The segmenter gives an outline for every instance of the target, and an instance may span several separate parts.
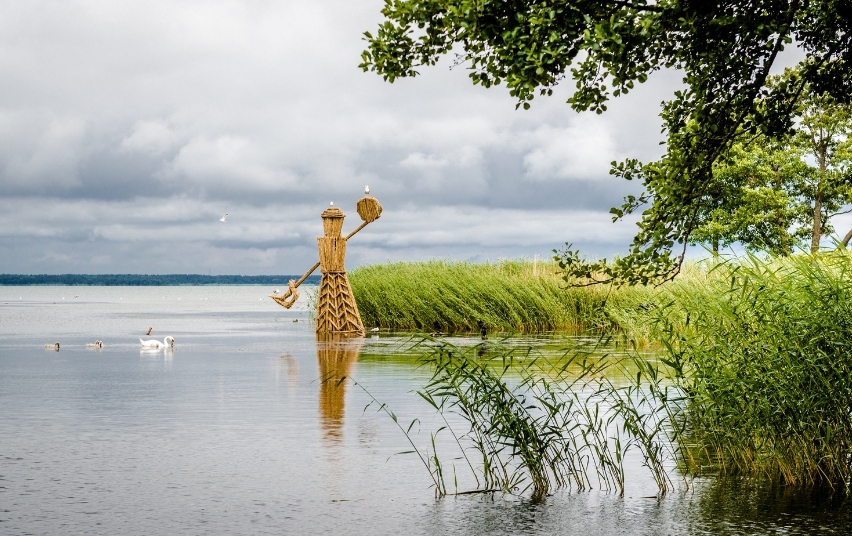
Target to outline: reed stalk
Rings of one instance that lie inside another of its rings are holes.
[[[639,449],[660,490],[664,492],[672,486],[664,464],[670,453],[662,430],[667,420],[658,415],[659,407],[644,413],[642,404],[649,404],[650,395],[638,377],[625,385],[617,385],[608,379],[609,374],[624,375],[615,368],[633,366],[632,358],[621,356],[600,356],[576,349],[553,361],[528,349],[493,347],[483,353],[483,346],[464,348],[434,341],[432,345],[424,345],[423,363],[433,371],[431,381],[417,393],[442,415],[454,414],[466,424],[466,431],[451,430],[482,490],[529,494],[534,499],[541,499],[558,488],[588,489],[594,487],[623,492],[625,475],[624,460],[629,449]],[[476,455],[468,459],[467,451],[474,451]]]

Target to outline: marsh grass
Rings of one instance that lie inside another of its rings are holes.
[[[450,459],[453,475],[457,473],[456,461],[463,459],[477,482],[477,489],[462,492],[498,492],[529,495],[539,500],[558,488],[587,489],[596,487],[623,493],[625,476],[624,461],[628,450],[639,449],[661,492],[670,489],[672,484],[664,464],[671,456],[663,429],[667,421],[656,410],[639,380],[641,372],[636,375],[636,382],[616,385],[608,379],[616,368],[628,365],[623,356],[608,356],[572,349],[555,362],[529,349],[492,347],[485,352],[485,344],[464,348],[425,338],[418,346],[423,352],[422,364],[432,371],[431,380],[417,393],[443,417],[444,426],[430,434],[431,448],[414,449],[430,473],[438,496],[449,493],[445,478],[447,464],[437,454],[435,439],[440,433],[450,433],[461,455]],[[464,430],[450,424],[450,415],[463,423]],[[410,436],[414,420],[405,431],[411,445],[416,445]]]
[[[474,263],[433,260],[425,262],[403,262],[359,267],[349,274],[364,326],[413,331],[440,332],[476,331],[480,319],[492,330],[527,332],[558,330],[569,331],[596,329],[612,329],[617,327],[605,311],[607,303],[618,303],[628,296],[639,303],[644,289],[601,286],[580,288],[567,288],[557,265],[551,261],[510,260],[493,263]]]
[[[503,276],[497,267],[442,263],[400,267],[399,274],[428,276],[419,285],[441,284],[425,293],[417,286],[378,277],[389,296],[399,290],[402,302],[384,301],[389,324],[407,328],[464,327],[477,316],[506,329],[591,325],[621,330],[632,350],[625,355],[592,356],[595,350],[571,350],[557,362],[518,347],[482,352],[476,348],[460,348],[434,339],[419,346],[434,376],[419,394],[439,413],[460,416],[468,429],[450,431],[464,454],[482,489],[529,493],[540,498],[558,487],[624,489],[624,454],[637,448],[662,492],[672,485],[665,463],[674,462],[684,475],[716,474],[755,477],[794,488],[850,489],[852,473],[852,253],[838,252],[776,259],[753,256],[691,266],[683,277],[654,289],[610,290],[607,298],[578,288],[570,309],[553,297],[553,309],[513,314],[488,301],[488,296],[501,296],[520,309],[527,299],[506,298],[497,290],[509,282],[529,278],[524,266],[509,263]],[[427,460],[440,493],[447,493],[443,466],[434,450]],[[660,359],[648,360],[637,350],[641,341],[653,341]],[[565,292],[554,279],[553,293]],[[636,374],[630,381],[611,381]]]
[[[818,256],[803,255],[782,259],[765,259],[754,256],[717,264],[701,286],[680,282],[661,290],[645,323],[654,338],[663,345],[668,372],[687,399],[670,417],[683,469],[693,473],[711,472],[764,477],[792,487],[823,487],[849,489],[852,450],[852,256],[842,251]]]

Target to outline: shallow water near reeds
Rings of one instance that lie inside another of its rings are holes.
[[[407,351],[409,336],[382,334],[341,346],[318,344],[302,300],[295,310],[284,310],[266,297],[270,289],[250,286],[216,287],[0,287],[0,534],[544,534],[840,534],[852,532],[852,506],[842,499],[705,478],[661,497],[638,456],[628,459],[626,493],[561,491],[539,503],[516,497],[468,495],[435,500],[428,473],[414,455],[394,455],[411,447],[390,418],[367,407],[370,398],[354,385],[319,381],[330,372],[353,376],[406,423],[417,417],[423,420],[413,438],[423,448],[439,424],[429,407],[414,393],[431,377]],[[534,346],[543,354],[559,355],[563,346],[592,345],[596,337],[549,336],[506,339],[506,345]],[[164,338],[167,334],[177,338],[175,351],[140,351],[138,338]],[[459,465],[460,492],[471,485]],[[102,351],[84,347],[97,339],[105,342]],[[476,344],[480,340],[454,337],[454,344]],[[60,341],[60,352],[45,349],[44,344]]]

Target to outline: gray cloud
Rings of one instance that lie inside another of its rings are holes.
[[[678,73],[663,72],[613,104],[605,115],[574,114],[565,103],[571,82],[550,98],[536,100],[531,111],[517,111],[505,88],[485,89],[471,85],[463,68],[448,69],[449,61],[423,71],[422,76],[391,84],[358,69],[362,32],[376,27],[383,2],[306,1],[160,1],[125,3],[68,0],[7,3],[0,6],[0,74],[4,81],[0,113],[0,272],[298,273],[314,262],[320,212],[332,200],[349,214],[348,228],[356,226],[354,204],[366,183],[385,206],[385,216],[360,234],[349,252],[350,264],[435,257],[476,259],[544,254],[568,240],[600,256],[623,250],[636,228],[630,222],[612,226],[607,210],[640,186],[608,176],[609,161],[630,157],[650,159],[661,154],[659,104],[681,83]],[[226,225],[217,221],[225,211],[231,214]]]

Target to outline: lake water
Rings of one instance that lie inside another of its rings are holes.
[[[351,375],[406,422],[419,416],[424,422],[414,440],[424,447],[436,419],[415,393],[430,375],[413,360],[397,357],[407,338],[382,335],[342,346],[317,344],[303,298],[294,310],[285,310],[266,297],[271,289],[251,286],[224,287],[0,287],[0,534],[473,534],[847,534],[852,532],[852,508],[842,499],[701,478],[661,497],[636,460],[630,461],[626,493],[561,491],[539,503],[515,497],[473,495],[435,499],[427,471],[413,455],[393,455],[411,448],[390,418],[367,407],[369,396],[354,385],[319,381],[328,374]],[[139,338],[162,338],[175,336],[175,351],[140,351]],[[84,347],[97,339],[105,342],[102,351]],[[59,341],[60,351],[46,350],[43,345]]]

